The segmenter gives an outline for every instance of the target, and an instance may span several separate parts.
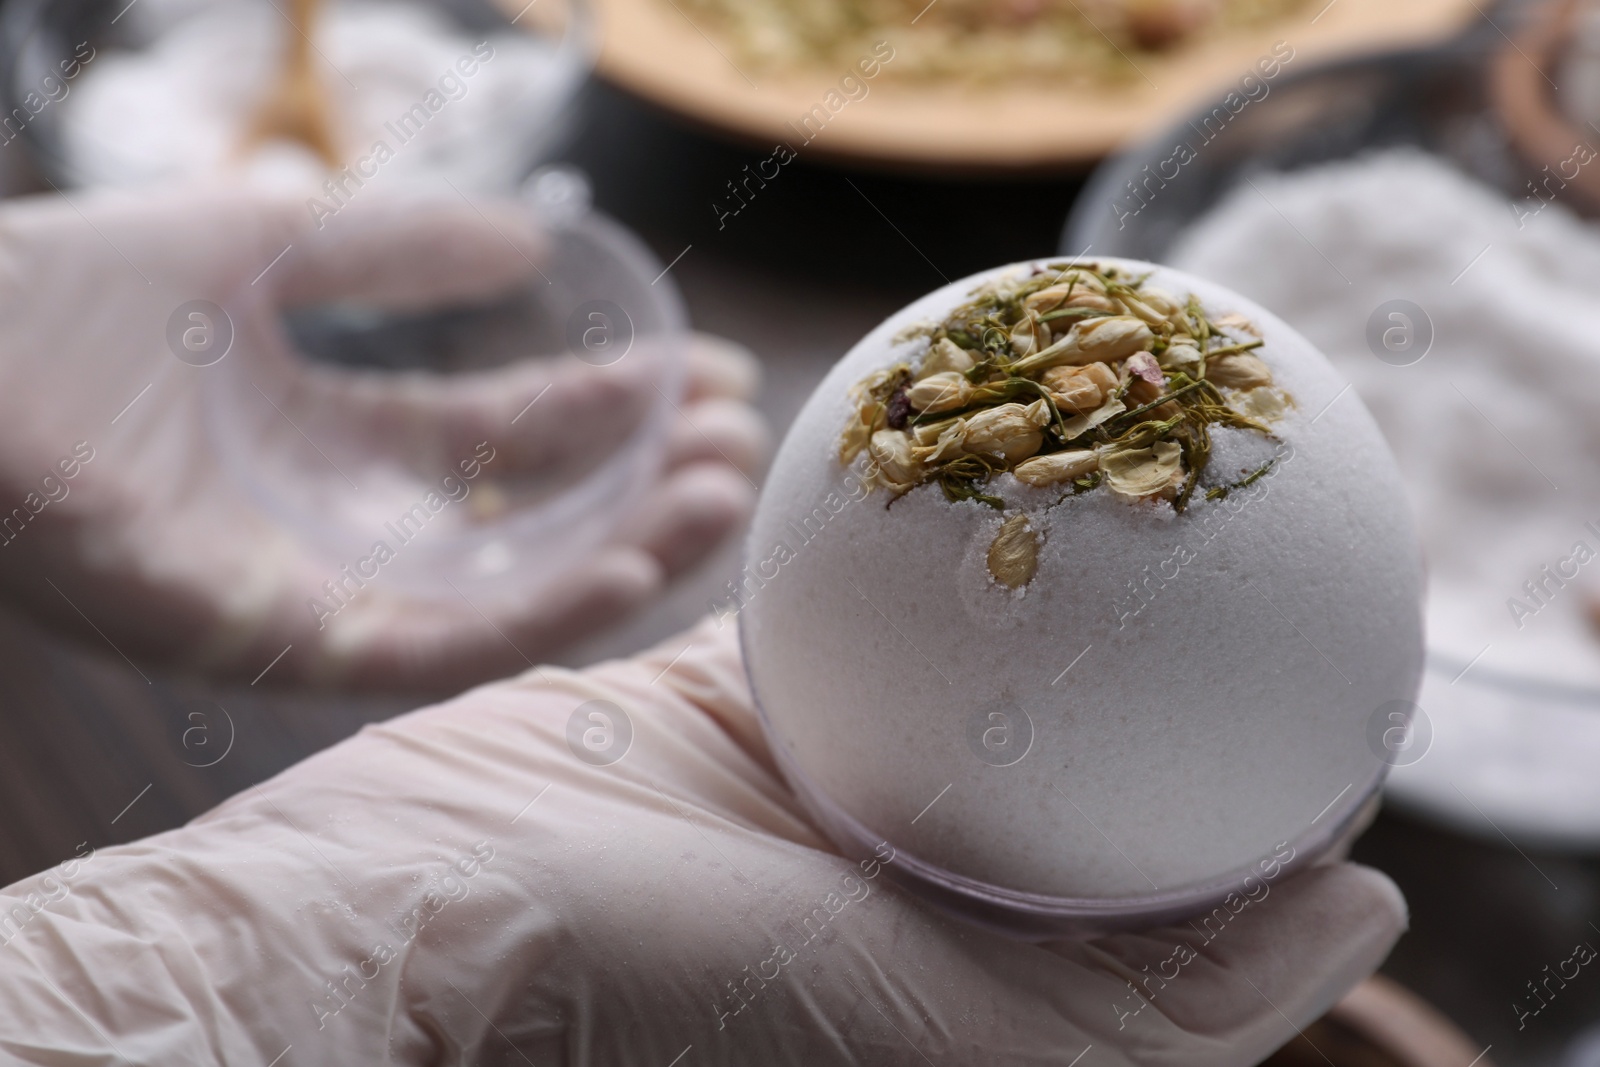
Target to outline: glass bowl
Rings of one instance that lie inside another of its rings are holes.
[[[531,596],[606,541],[660,470],[669,422],[682,387],[686,322],[681,302],[653,256],[634,236],[587,205],[587,186],[575,171],[547,168],[530,181],[526,201],[547,239],[538,274],[514,293],[490,303],[403,315],[345,302],[307,307],[284,316],[275,330],[241,352],[205,367],[206,410],[219,459],[262,509],[320,553],[333,574],[340,566],[422,597]],[[335,595],[348,579],[334,578]]]
[[[590,207],[587,181],[575,171],[548,168],[523,181],[560,132],[570,101],[593,62],[593,22],[585,0],[496,3],[488,0],[327,0],[307,46],[343,164],[379,197],[518,198],[548,239],[527,286],[500,300],[407,314],[347,301],[233,319],[269,324],[259,337],[203,367],[205,407],[217,459],[264,513],[302,542],[331,577],[323,590],[336,601],[373,579],[421,598],[534,596],[608,538],[659,471],[667,423],[681,389],[686,321],[677,292],[642,242]],[[337,175],[307,147],[279,139],[244,152],[245,133],[277,79],[298,31],[280,0],[21,0],[0,10],[0,93],[18,114],[9,136],[23,143],[44,179],[56,187],[153,189],[191,182],[226,181],[342,206],[326,185]],[[318,242],[359,241],[366,222],[356,213],[318,231]],[[535,382],[510,411],[501,413],[489,392]],[[222,308],[247,310],[264,295],[243,286]]]

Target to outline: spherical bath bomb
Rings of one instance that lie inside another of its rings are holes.
[[[1157,914],[1206,905],[1306,862],[1348,824],[1382,781],[1421,674],[1423,572],[1411,516],[1393,460],[1367,412],[1317,350],[1273,315],[1219,286],[1146,263],[1107,260],[1013,264],[948,285],[895,314],[852,349],[811,396],[782,446],[759,504],[736,597],[748,670],[777,759],[829,832],[851,849],[889,842],[901,869],[967,896],[1072,914]]]

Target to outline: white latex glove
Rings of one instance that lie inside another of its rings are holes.
[[[0,591],[39,616],[96,642],[107,642],[137,666],[159,661],[253,678],[291,644],[268,678],[445,691],[524,667],[558,645],[636,608],[741,522],[754,500],[749,474],[766,452],[765,427],[746,402],[757,381],[755,361],[729,343],[699,337],[659,484],[640,501],[618,542],[600,547],[538,600],[416,601],[382,581],[373,581],[347,609],[323,621],[307,606],[340,562],[317,556],[259,510],[219,463],[203,422],[201,382],[209,370],[178,361],[167,342],[167,320],[179,305],[202,298],[226,305],[241,292],[264,294],[256,307],[241,310],[230,360],[251,360],[282,307],[346,298],[411,311],[494,296],[531,277],[541,246],[526,212],[511,204],[438,197],[406,202],[366,192],[319,233],[303,203],[268,200],[241,190],[215,189],[135,199],[109,195],[37,198],[0,205],[0,519]],[[285,373],[302,407],[331,411],[374,441],[369,467],[347,471],[357,485],[419,427],[437,423],[461,443],[440,465],[442,474],[486,438],[499,454],[496,471],[539,459],[595,424],[617,397],[616,377],[572,359],[426,384],[363,385],[347,372],[297,363]],[[551,393],[514,426],[511,420],[548,385]],[[294,447],[303,448],[287,421],[280,429]]]
[[[1384,875],[1349,864],[1322,866],[1275,884],[1206,942],[1189,926],[1040,946],[1011,942],[942,916],[892,885],[884,863],[852,864],[829,849],[776,775],[750,704],[732,631],[709,623],[644,655],[578,672],[542,668],[366,730],[171,833],[81,856],[6,889],[0,903],[21,920],[0,952],[0,1058],[35,1064],[263,1065],[470,1064],[814,1065],[819,1064],[1254,1065],[1378,965],[1405,925],[1404,901]],[[1136,1015],[1128,981],[1166,967],[1180,941],[1201,947]],[[582,707],[596,700],[614,703],[610,739]],[[576,755],[599,751],[616,761],[600,766]]]

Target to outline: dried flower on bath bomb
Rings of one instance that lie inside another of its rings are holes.
[[[1058,367],[1045,371],[1040,380],[1061,410],[1076,413],[1085,413],[1098,408],[1117,386],[1117,374],[1106,364],[1097,362],[1081,367]]]
[[[1030,405],[1011,403],[979,412],[966,419],[964,446],[969,453],[992,455],[1014,464],[1035,454],[1044,442],[1041,427],[1049,421],[1049,411],[1042,400]]]
[[[944,371],[926,377],[912,384],[906,394],[912,408],[922,413],[935,413],[956,410],[966,406],[973,392],[973,387],[963,374],[955,371]]]
[[[1068,482],[1097,470],[1099,465],[1099,454],[1093,450],[1074,450],[1054,453],[1029,459],[1018,465],[1012,472],[1017,479],[1034,486],[1045,486]]]
[[[869,446],[870,455],[877,467],[879,481],[897,493],[904,492],[916,484],[920,471],[920,464],[913,458],[911,441],[907,434],[901,431],[884,429],[873,434]]]
[[[1117,264],[1062,262],[989,279],[941,320],[904,329],[894,343],[926,342],[919,359],[892,364],[865,377],[852,389],[853,414],[840,439],[839,458],[846,463],[868,446],[878,469],[871,481],[898,494],[935,482],[951,502],[975,502],[1002,510],[1008,504],[998,492],[984,487],[1008,471],[1025,486],[1060,488],[1065,496],[1104,490],[1135,499],[1167,501],[1181,513],[1198,490],[1202,499],[1217,499],[1235,485],[1204,480],[1213,450],[1212,427],[1272,436],[1271,424],[1284,418],[1294,402],[1274,385],[1270,365],[1253,351],[1266,344],[1249,321],[1237,316],[1214,320],[1192,295],[1181,301]]]
[[[1154,338],[1151,328],[1139,318],[1122,316],[1091,319],[1074,328],[1072,337],[1076,347],[1067,350],[1072,352],[1073,358],[1062,362],[1088,363],[1093,361],[1114,362],[1149,348]]]
[[[1240,352],[1221,356],[1208,361],[1206,378],[1224,388],[1250,389],[1271,384],[1272,379],[1270,371],[1262,360],[1252,354]]]
[[[1129,449],[1117,447],[1109,448],[1100,455],[1100,466],[1111,489],[1121,495],[1137,499],[1160,496],[1171,496],[1182,481],[1181,448],[1175,442],[1161,441],[1148,448]]]
[[[1012,589],[1020,588],[1032,579],[1037,569],[1038,537],[1029,524],[1027,516],[1019,513],[1011,516],[1003,524],[991,543],[987,556],[987,565],[991,574],[998,582]]]
[[[972,355],[947,338],[942,338],[931,345],[920,366],[920,372],[925,376],[949,371],[962,372],[970,370],[975,364]]]

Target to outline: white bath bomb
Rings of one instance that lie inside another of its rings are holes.
[[[1206,479],[1180,512],[1170,499],[1133,500],[1106,485],[1033,487],[1004,472],[980,486],[996,502],[949,498],[935,482],[899,494],[863,485],[866,456],[842,464],[838,442],[857,409],[850,388],[879,370],[922,361],[929,339],[902,336],[909,326],[939,323],[984,281],[1060,268],[1058,260],[1000,268],[943,287],[888,319],[851,350],[810,397],[780,449],[753,522],[737,603],[748,671],[774,750],[797,789],[843,846],[889,842],[899,868],[975,899],[1067,913],[1158,916],[1197,907],[1312,858],[1382,782],[1395,716],[1415,694],[1422,663],[1422,567],[1411,516],[1393,460],[1366,410],[1315,348],[1273,315],[1215,284],[1147,264],[1100,260],[1182,299],[1192,294],[1213,320],[1239,314],[1261,332],[1258,356],[1290,403],[1269,434],[1214,425]],[[1021,513],[1036,553],[1032,578],[1013,589],[991,573],[990,550],[1003,523]],[[1235,487],[1208,499],[1205,485]]]

